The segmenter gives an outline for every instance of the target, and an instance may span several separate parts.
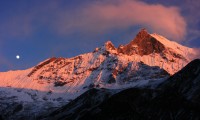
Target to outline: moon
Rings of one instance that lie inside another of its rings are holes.
[[[20,56],[18,55],[16,55],[16,59],[20,59]]]

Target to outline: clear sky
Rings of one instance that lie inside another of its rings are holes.
[[[121,44],[125,44],[134,38],[137,32],[142,28],[147,28],[150,33],[158,33],[170,39],[190,47],[200,47],[200,4],[199,0],[0,0],[0,71],[3,71],[29,68],[50,57],[72,57],[86,52],[90,52],[104,44],[105,41],[110,40],[114,43],[116,47]],[[15,59],[18,54],[21,59]]]

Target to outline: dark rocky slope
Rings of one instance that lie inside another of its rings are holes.
[[[200,105],[198,101],[200,100],[200,60],[198,59],[190,63],[180,71],[171,77],[163,83],[156,89],[138,88],[131,88],[120,92],[103,101],[103,102],[98,105],[94,106],[87,107],[81,108],[86,110],[80,114],[80,112],[71,112],[70,116],[63,113],[69,112],[69,109],[65,111],[66,110],[57,111],[57,113],[51,114],[47,119],[52,119],[59,118],[56,116],[63,115],[59,119],[67,119],[74,120],[72,119],[85,120],[161,120],[159,119],[166,120],[200,120],[200,115],[199,113],[200,109]],[[106,96],[101,92],[97,93],[101,96],[101,95]],[[95,102],[92,99],[87,99],[91,102]],[[89,98],[83,94],[82,97]],[[71,102],[79,101],[78,99]],[[75,115],[73,116],[77,116],[72,118],[69,117]]]

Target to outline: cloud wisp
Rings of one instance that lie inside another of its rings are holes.
[[[140,25],[148,28],[152,31],[157,32],[174,40],[179,41],[184,40],[184,37],[186,33],[186,23],[184,19],[181,15],[178,8],[174,7],[166,7],[162,5],[158,4],[149,4],[135,0],[118,0],[120,1],[114,3],[96,2],[90,4],[78,12],[71,16],[62,16],[59,23],[64,23],[64,26],[63,24],[57,25],[59,29],[57,31],[62,30],[59,32],[69,32],[74,30],[78,30],[85,31],[91,33],[97,33],[108,32],[109,30],[118,29],[127,29],[132,26]]]
[[[12,31],[12,35],[31,35],[31,33],[36,31],[40,26],[46,27],[55,33],[59,34],[64,35],[76,32],[89,34],[91,35],[108,33],[108,32],[116,29],[121,30],[126,30],[131,27],[138,26],[146,27],[152,31],[159,33],[173,40],[179,41],[184,40],[184,36],[186,35],[186,23],[183,17],[182,17],[178,8],[173,6],[169,7],[164,6],[160,4],[149,4],[136,0],[112,0],[110,2],[104,1],[89,2],[83,5],[82,4],[74,6],[74,8],[62,7],[62,3],[56,2],[50,2],[47,4],[38,6],[31,9],[32,13],[26,13],[22,15],[18,15],[17,20],[13,18],[5,24],[5,28],[12,30],[0,30],[8,33]]]

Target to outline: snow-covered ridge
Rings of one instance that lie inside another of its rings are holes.
[[[178,42],[171,41],[164,37],[158,34],[155,33],[150,35],[152,36],[162,43],[162,44],[166,45],[164,46],[173,50],[177,53],[184,56],[184,57],[190,61],[191,61],[191,56],[195,56],[195,54],[197,54],[195,50],[195,49],[187,47],[177,43]]]

